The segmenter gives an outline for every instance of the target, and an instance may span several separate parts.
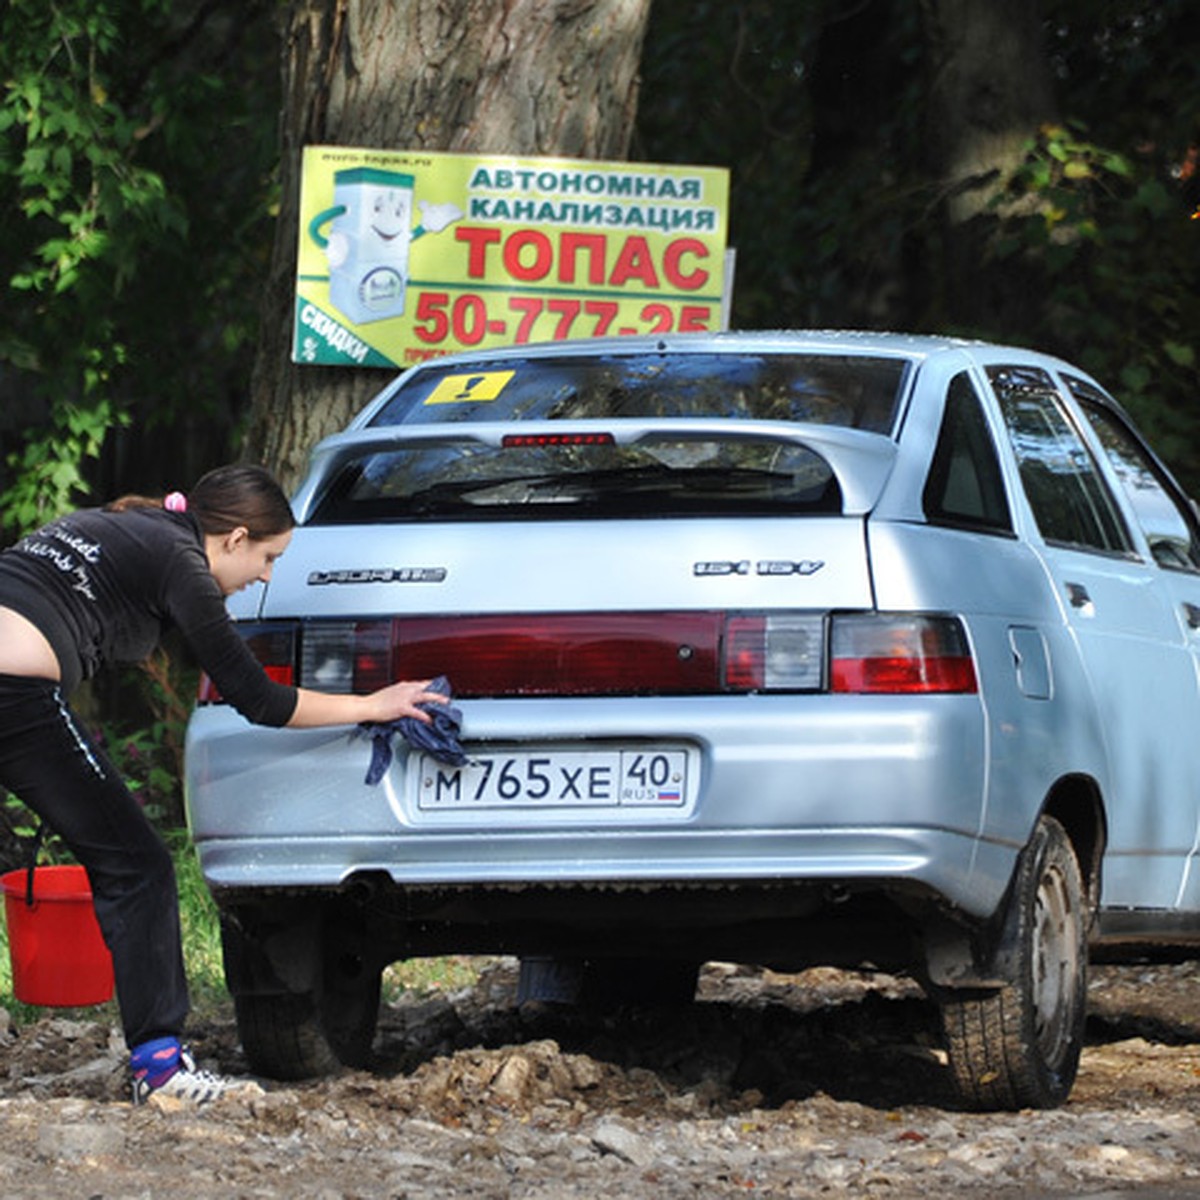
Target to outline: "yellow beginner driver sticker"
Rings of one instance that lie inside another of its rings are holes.
[[[424,405],[492,401],[497,399],[516,371],[505,371],[466,373],[449,375],[442,379],[426,399]]]

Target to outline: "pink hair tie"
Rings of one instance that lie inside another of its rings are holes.
[[[184,513],[187,509],[187,499],[185,495],[178,491],[173,491],[165,496],[163,503],[164,508],[168,511],[178,513]]]

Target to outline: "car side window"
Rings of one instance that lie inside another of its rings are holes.
[[[929,522],[963,527],[984,531],[1012,533],[1012,522],[997,451],[978,394],[965,371],[953,377],[948,387],[942,423],[923,497],[924,511]]]
[[[1132,542],[1115,500],[1092,455],[1068,415],[1054,381],[1046,371],[1028,366],[991,366],[987,372],[1001,408],[1018,465],[1023,488],[1040,531],[1047,543],[1110,554],[1132,555]]]
[[[1086,381],[1065,375],[1065,380],[1091,426],[1122,485],[1156,562],[1166,569],[1200,571],[1200,527],[1186,500],[1171,483],[1168,477],[1134,432],[1106,402],[1106,397]]]

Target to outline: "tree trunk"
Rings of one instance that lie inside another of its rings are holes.
[[[948,314],[952,329],[999,337],[1004,329],[1022,327],[1020,316],[1036,298],[1025,294],[1025,282],[1012,266],[989,262],[985,248],[991,224],[981,219],[1021,161],[1024,146],[1040,126],[1057,118],[1050,63],[1044,46],[1040,0],[923,0],[922,8],[931,72],[928,105],[928,148],[931,174],[942,199],[942,261],[932,263],[936,310]]]
[[[981,212],[1004,177],[1019,163],[1024,142],[1044,123],[1055,120],[1056,111],[1050,66],[1045,50],[1041,19],[1042,0],[924,0],[923,9],[931,71],[929,99],[929,144],[932,168],[947,192],[950,219],[958,224]]]
[[[281,206],[267,287],[246,444],[248,455],[269,465],[289,488],[302,474],[308,452],[319,438],[339,428],[389,377],[378,370],[297,365],[290,362],[301,151],[307,143],[371,148],[623,159],[627,153],[636,109],[637,71],[650,0],[294,0],[284,20],[284,108],[281,130]]]

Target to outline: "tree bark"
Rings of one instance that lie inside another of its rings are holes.
[[[931,72],[929,98],[929,146],[934,173],[946,191],[950,220],[958,224],[981,212],[1003,179],[1019,163],[1024,143],[1042,124],[1056,119],[1054,89],[1043,37],[1040,0],[922,0]]]
[[[1025,143],[1057,113],[1050,66],[1043,40],[1040,0],[923,0],[922,9],[930,69],[927,138],[931,177],[941,201],[940,261],[936,252],[928,263],[935,310],[947,315],[952,330],[988,336],[1002,336],[998,331],[1021,326],[1020,314],[1037,299],[1026,294],[1027,282],[1016,267],[992,261],[986,250],[993,223],[985,219],[993,203],[1021,161]]]
[[[301,152],[306,143],[393,149],[623,159],[627,155],[636,110],[637,72],[650,0],[294,0],[283,21],[284,108],[281,127],[281,204],[264,305],[260,345],[252,381],[245,453],[273,469],[287,488],[297,483],[314,442],[341,426],[389,377],[376,370],[297,365],[290,362]]]

